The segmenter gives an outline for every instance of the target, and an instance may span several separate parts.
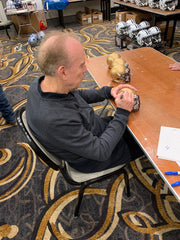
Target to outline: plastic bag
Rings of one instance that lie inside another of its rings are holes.
[[[45,0],[44,3],[44,8],[47,10],[58,10],[65,9],[66,7],[69,3],[69,1],[67,0]]]

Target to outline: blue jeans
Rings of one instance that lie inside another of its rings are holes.
[[[14,112],[9,103],[4,92],[3,91],[1,84],[0,87],[0,111],[2,114],[2,115],[7,122],[11,122],[15,121],[15,116]]]

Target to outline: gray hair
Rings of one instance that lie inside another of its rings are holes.
[[[50,32],[46,34],[39,47],[37,53],[37,62],[39,67],[43,74],[50,76],[54,76],[59,66],[61,65],[69,67],[71,62],[71,59],[69,55],[68,48],[67,44],[66,43],[67,38],[71,37],[79,41],[79,38],[75,35],[73,34],[56,31],[50,31]]]

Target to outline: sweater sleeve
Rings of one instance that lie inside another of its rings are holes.
[[[73,118],[65,118],[64,126],[61,121],[60,126],[58,125],[58,121],[54,129],[50,129],[50,132],[54,133],[52,142],[57,146],[53,145],[53,149],[55,147],[58,151],[58,146],[61,146],[65,150],[69,151],[79,156],[93,160],[100,161],[104,161],[108,159],[111,155],[113,150],[121,138],[125,131],[128,119],[129,113],[128,111],[118,108],[115,113],[113,120],[109,122],[108,126],[105,129],[100,136],[96,136],[83,125],[78,113],[72,112]]]
[[[99,89],[95,89],[81,90],[76,90],[79,91],[79,94],[88,104],[103,101],[106,99],[108,99],[112,97],[111,95],[111,91],[112,87],[111,87],[105,86],[107,87],[103,87]]]

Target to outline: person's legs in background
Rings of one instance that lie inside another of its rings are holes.
[[[14,125],[16,122],[15,116],[14,112],[9,103],[4,92],[3,91],[1,84],[0,87],[0,112],[1,112],[3,117],[6,121],[9,125],[10,124]]]

